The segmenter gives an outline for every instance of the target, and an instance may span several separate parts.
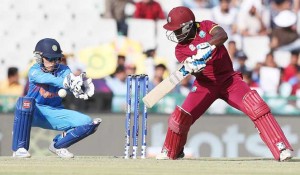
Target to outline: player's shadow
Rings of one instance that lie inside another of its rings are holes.
[[[198,159],[193,158],[189,158],[179,159],[182,160],[187,160],[191,161],[189,160],[202,161],[269,161],[280,162],[278,161],[277,161],[272,158],[261,158],[257,157],[257,158],[252,157],[246,158],[248,157],[232,158],[216,158],[205,157],[201,158],[196,158]],[[291,159],[283,162],[281,163],[296,162],[300,162],[300,158],[296,157],[295,157]]]

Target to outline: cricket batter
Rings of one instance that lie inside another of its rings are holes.
[[[93,120],[88,116],[75,111],[64,109],[62,105],[62,98],[58,95],[58,91],[63,88],[69,90],[77,98],[87,99],[94,95],[94,86],[90,79],[86,79],[84,74],[77,76],[73,75],[69,67],[60,63],[60,61],[63,56],[61,48],[58,42],[54,39],[48,38],[44,38],[37,43],[34,51],[36,62],[30,69],[28,74],[29,82],[29,87],[28,94],[24,97],[20,97],[17,102],[16,107],[14,120],[12,145],[13,157],[23,158],[27,158],[31,156],[28,151],[29,147],[31,126],[53,130],[62,131],[62,134],[57,135],[49,147],[49,150],[62,158],[73,158],[74,156],[67,148],[77,142],[94,133],[101,122],[100,117]]]
[[[272,153],[275,159],[279,161],[284,161],[292,158],[291,154],[292,148],[285,136],[281,128],[273,116],[268,106],[255,90],[251,90],[248,86],[242,79],[241,73],[234,71],[232,63],[224,44],[228,37],[225,31],[217,24],[208,20],[196,23],[194,13],[188,8],[180,6],[170,10],[167,19],[167,23],[163,26],[167,31],[167,39],[178,43],[175,49],[175,54],[178,61],[184,64],[186,69],[193,74],[196,78],[191,91],[183,102],[182,107],[177,106],[168,121],[168,129],[162,151],[157,157],[157,159],[173,159],[182,158],[184,154],[183,150],[187,140],[187,136],[191,125],[203,114],[216,99],[222,99],[235,108],[245,113],[251,119],[258,130],[261,137]],[[212,45],[217,47],[212,51]]]

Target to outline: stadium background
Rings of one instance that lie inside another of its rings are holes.
[[[162,27],[166,20],[153,20],[137,19],[130,17],[135,9],[133,5],[126,6],[127,22],[129,27],[127,38],[118,34],[115,20],[101,17],[105,10],[105,0],[87,0],[83,2],[79,0],[51,0],[47,1],[37,0],[2,0],[0,7],[0,50],[0,80],[6,79],[7,68],[13,66],[18,67],[21,75],[21,84],[26,85],[26,73],[33,59],[32,52],[37,41],[45,37],[56,38],[59,42],[65,54],[69,54],[68,63],[72,70],[79,68],[88,72],[88,75],[94,78],[102,78],[114,72],[117,55],[126,55],[127,63],[137,66],[137,73],[144,73],[146,68],[144,64],[145,58],[144,51],[156,48],[157,62],[166,64],[169,73],[174,71],[177,64],[174,58],[174,44],[166,39],[165,31]],[[190,135],[190,139],[195,135],[200,135],[200,139],[204,139],[203,144],[190,148],[190,155],[196,157],[201,155],[195,152],[201,152],[203,156],[221,157],[258,156],[272,157],[264,146],[260,145],[259,149],[253,152],[248,150],[247,143],[254,143],[255,139],[259,139],[255,129],[247,118],[221,101],[216,101],[204,116],[193,128],[193,134]],[[83,142],[73,147],[75,153],[82,155],[122,155],[124,141],[123,137],[124,129],[123,124],[125,115],[122,111],[116,112],[109,110],[113,106],[105,104],[110,102],[102,98],[91,101],[70,103],[75,100],[69,96],[65,100],[66,106],[73,109],[89,113],[94,117],[101,117],[105,119],[100,132]],[[278,93],[264,97],[286,132],[288,138],[296,149],[296,155],[299,155],[297,148],[299,145],[297,121],[300,113],[298,105],[298,97],[288,95],[276,88]],[[182,94],[173,93],[169,95],[154,108],[149,115],[150,126],[149,147],[155,147],[152,153],[157,152],[162,144],[166,128],[167,116],[183,98]],[[266,54],[270,51],[269,44],[269,36],[258,36],[244,37],[238,36],[234,38],[237,44],[238,49],[242,49],[248,56],[247,65],[252,69],[257,62],[264,61]],[[10,143],[14,103],[17,97],[4,95],[0,95],[0,136],[0,155],[10,155]],[[32,136],[32,147],[33,155],[48,155],[47,149],[54,132],[48,133],[41,129],[33,129]],[[237,145],[243,145],[238,148],[226,143],[226,137],[221,132],[245,133]],[[209,19],[213,20],[212,8],[192,8],[198,21]],[[290,53],[275,51],[274,54],[276,63],[284,67],[288,65],[290,58]],[[172,3],[159,0],[166,14],[172,7],[184,4],[182,0],[172,0]],[[206,142],[206,136],[220,144],[219,150],[214,152],[215,147]],[[263,17],[267,25],[269,20],[267,12]],[[161,127],[161,133],[152,134],[156,131],[155,127]],[[265,3],[266,9],[270,8],[269,4]],[[95,96],[104,97],[102,93]],[[239,151],[232,153],[234,148]],[[112,98],[108,94],[108,99]],[[81,108],[83,103],[85,107]],[[298,24],[298,32],[300,28]]]

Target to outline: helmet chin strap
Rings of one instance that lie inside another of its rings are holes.
[[[61,64],[58,64],[54,65],[54,67],[51,71],[47,70],[47,68],[42,64],[41,68],[44,72],[49,73],[54,73],[59,69],[60,65]]]

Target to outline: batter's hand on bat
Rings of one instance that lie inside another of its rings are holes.
[[[212,57],[212,50],[213,50],[211,45],[207,42],[203,43],[202,43],[198,45],[197,46],[197,51],[196,58],[197,56],[199,60],[200,59],[202,58],[205,62],[209,61]]]
[[[184,62],[184,64],[185,70],[191,73],[196,73],[202,71],[206,66],[206,62],[202,59],[194,59],[194,57],[188,57]]]

